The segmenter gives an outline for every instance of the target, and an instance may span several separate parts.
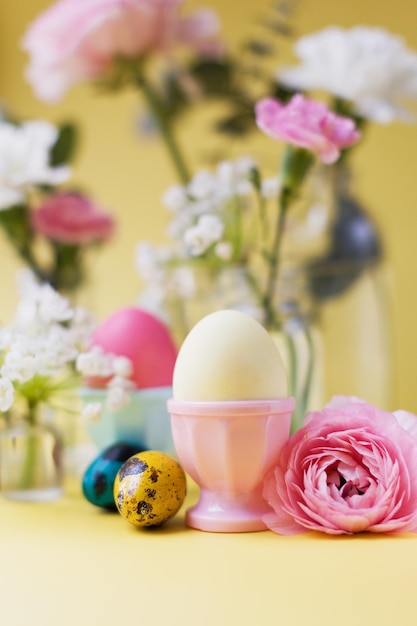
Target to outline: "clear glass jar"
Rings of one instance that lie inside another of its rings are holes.
[[[52,426],[41,424],[33,424],[24,420],[5,426],[0,432],[0,478],[2,495],[7,499],[26,501],[48,501],[53,500],[61,496],[63,479],[62,462],[62,445],[60,439]]]
[[[226,266],[222,268],[207,268],[199,264],[180,267],[182,279],[187,281],[187,290],[182,292],[181,298],[171,299],[167,306],[167,310],[170,314],[169,325],[179,345],[189,331],[203,316],[215,311],[225,309],[239,310],[251,316],[264,325],[271,334],[280,352],[286,367],[288,382],[288,395],[296,398],[296,408],[293,415],[292,431],[298,429],[305,414],[309,410],[322,407],[323,394],[322,348],[314,301],[310,295],[306,273],[303,266],[295,264],[284,264],[280,270],[273,296],[274,318],[271,324],[266,325],[264,312],[260,304],[265,287],[266,276],[249,273],[245,268],[238,266]]]

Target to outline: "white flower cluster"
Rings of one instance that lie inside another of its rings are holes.
[[[163,197],[163,202],[173,215],[169,228],[169,235],[179,242],[180,256],[199,257],[210,251],[217,258],[223,261],[231,260],[234,253],[234,243],[229,233],[229,228],[232,221],[231,212],[234,210],[241,213],[247,210],[254,188],[250,175],[257,163],[250,157],[241,157],[233,161],[222,161],[213,173],[203,169],[195,175],[187,187],[177,185],[167,190]],[[277,196],[279,189],[279,182],[276,178],[262,181],[261,192],[266,199],[271,199]]]
[[[277,77],[281,82],[295,89],[312,90],[322,90],[349,101],[353,104],[355,112],[362,117],[381,123],[389,123],[396,119],[410,119],[410,114],[403,106],[403,100],[417,100],[417,54],[407,48],[403,39],[380,28],[359,26],[349,29],[330,27],[299,39],[296,44],[295,51],[301,62],[299,66],[278,70]]]
[[[138,305],[160,318],[164,322],[168,323],[170,319],[166,316],[165,303],[171,296],[183,298],[188,296],[194,291],[194,277],[187,267],[176,268],[173,272],[170,266],[174,259],[174,251],[166,246],[157,246],[146,241],[141,241],[136,246],[134,263],[136,270],[146,285],[142,291]]]
[[[174,242],[169,246],[156,246],[148,242],[138,242],[135,254],[135,267],[145,286],[137,304],[167,322],[167,307],[178,298],[189,299],[195,295],[197,286],[194,272],[187,260],[203,257],[205,261],[223,264],[239,262],[245,257],[256,236],[255,232],[261,218],[261,203],[264,210],[267,203],[275,201],[280,191],[280,181],[278,177],[261,179],[255,160],[247,155],[232,161],[221,161],[213,172],[205,170],[199,171],[187,186],[176,185],[169,188],[163,196],[163,203],[172,216],[168,231]]]
[[[87,352],[82,353],[78,355],[76,363],[76,369],[85,377],[109,378],[105,403],[106,408],[114,413],[130,403],[130,392],[135,386],[129,378],[133,370],[133,364],[127,357],[107,353],[99,346],[95,346]],[[99,420],[104,407],[101,402],[92,402],[84,404],[82,416],[86,421],[95,422]]]
[[[68,180],[72,171],[66,166],[51,167],[49,162],[50,158],[50,151],[57,139],[58,135],[57,129],[47,121],[30,121],[18,126],[7,123],[0,123],[0,211],[24,201],[25,192],[32,186],[43,184],[56,185]]]
[[[93,320],[87,312],[71,308],[67,299],[63,297],[46,284],[39,284],[29,270],[24,270],[19,274],[18,283],[20,298],[15,317],[10,325],[0,329],[0,411],[8,411],[14,402],[16,394],[24,393],[23,385],[37,376],[62,382],[73,375],[73,366],[80,350],[85,349],[93,327]],[[55,388],[59,388],[58,382]]]

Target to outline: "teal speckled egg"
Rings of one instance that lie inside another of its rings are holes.
[[[123,442],[118,442],[105,449],[101,454],[96,457],[86,470],[83,476],[82,485],[82,490],[86,499],[93,505],[113,511],[117,510],[114,500],[113,491],[114,481],[119,470],[127,459],[133,455],[144,450],[145,448]]]

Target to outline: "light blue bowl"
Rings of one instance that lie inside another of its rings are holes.
[[[117,411],[110,411],[104,408],[100,421],[96,423],[86,423],[86,429],[92,440],[100,450],[104,449],[117,442],[125,441],[146,449],[163,451],[174,455],[174,446],[171,431],[170,416],[167,410],[167,401],[172,395],[172,387],[160,387],[135,391],[131,392],[131,400],[128,405]],[[82,387],[79,391],[79,395],[84,403],[93,402],[105,403],[106,390]]]

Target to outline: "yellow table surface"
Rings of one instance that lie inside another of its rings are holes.
[[[176,517],[159,529],[144,530],[135,528],[119,516],[97,509],[84,500],[78,486],[67,490],[63,498],[53,503],[35,504],[0,501],[0,626],[105,626],[114,624],[220,626],[229,625],[278,626],[360,626],[364,625],[417,626],[417,533],[398,536],[358,535],[351,537],[330,537],[315,532],[293,537],[282,537],[269,531],[243,534],[224,534],[206,533],[186,528],[184,521],[185,506]],[[185,507],[197,498],[197,490],[191,486]]]

